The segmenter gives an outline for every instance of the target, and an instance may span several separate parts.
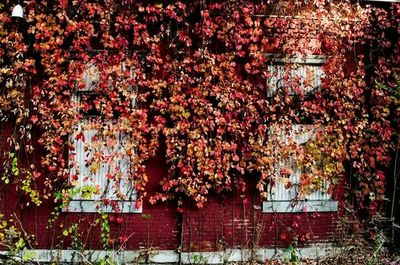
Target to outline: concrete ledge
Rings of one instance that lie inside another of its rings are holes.
[[[73,250],[58,250],[37,249],[33,250],[26,250],[18,252],[13,258],[15,262],[24,262],[23,257],[30,257],[30,261],[42,264],[45,263],[57,262],[57,264],[68,264],[76,262],[89,262],[98,261],[105,258],[109,258],[118,264],[176,264],[179,260],[179,255],[176,251],[170,250],[153,250],[148,256],[144,250],[127,250],[118,252],[114,251],[92,250],[81,252],[77,252]],[[182,264],[221,264],[242,262],[249,261],[256,261],[260,262],[273,259],[284,259],[288,254],[284,248],[261,248],[256,250],[244,249],[227,249],[226,251],[210,252],[182,252],[181,259]],[[300,259],[316,259],[334,255],[336,248],[329,244],[316,244],[311,246],[296,249]],[[0,256],[5,257],[9,254],[5,251],[0,251]],[[0,257],[0,264],[2,260]]]
[[[295,201],[297,202],[289,201],[264,201],[263,204],[263,209],[262,209],[264,213],[281,213],[304,212],[333,212],[338,211],[338,202],[330,200],[309,200],[307,201]]]
[[[64,212],[77,213],[97,213],[101,209],[105,213],[110,213],[114,212],[112,205],[106,205],[102,202],[97,200],[71,200],[67,208],[62,210]],[[142,207],[136,209],[135,205],[136,201],[116,201],[116,202],[121,213],[142,213]]]

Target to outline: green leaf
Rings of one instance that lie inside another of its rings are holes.
[[[31,251],[24,253],[24,255],[22,256],[22,260],[25,262],[26,262],[33,259],[36,255],[36,253],[32,251]]]
[[[15,250],[18,251],[22,249],[23,247],[24,249],[25,244],[24,239],[20,238],[15,245]]]
[[[189,113],[191,112],[185,112],[181,114],[183,115],[182,116],[187,119],[188,118],[189,118],[191,114]]]

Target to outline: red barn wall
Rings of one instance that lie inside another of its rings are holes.
[[[262,213],[262,203],[255,190],[256,181],[254,177],[247,182],[247,192],[243,195],[232,193],[220,195],[212,195],[203,208],[199,209],[189,201],[185,201],[181,218],[176,209],[176,205],[172,202],[168,202],[152,205],[146,200],[143,205],[143,213],[117,214],[112,214],[111,229],[111,237],[117,241],[126,241],[126,249],[143,249],[152,248],[160,250],[177,250],[181,244],[183,251],[219,251],[229,248],[242,248],[282,246],[287,246],[295,240],[301,245],[305,244],[331,240],[335,226],[335,222],[338,213],[280,213],[272,214]],[[52,227],[48,222],[54,207],[52,201],[46,201],[40,207],[23,204],[28,201],[15,192],[15,188],[9,187],[1,193],[1,211],[9,216],[15,213],[17,217],[12,216],[18,228],[22,226],[27,233],[35,235],[37,243],[35,247],[40,249],[69,248],[71,243],[69,238],[62,237],[62,231],[73,223],[79,222],[81,237],[86,249],[102,249],[99,226],[90,226],[98,216],[97,214],[71,213],[61,213]],[[149,160],[147,168],[149,178],[148,193],[153,194],[160,189],[159,182],[167,173],[164,157],[160,154]],[[338,189],[335,197],[340,199],[343,195],[343,189]],[[8,130],[2,130],[2,137],[6,134]],[[1,147],[7,147],[4,143],[4,136]]]
[[[249,181],[247,184],[248,189],[245,195],[233,194],[221,196],[214,196],[209,201],[202,209],[198,209],[193,205],[186,208],[183,214],[183,240],[184,251],[213,251],[217,250],[221,251],[227,248],[262,248],[275,246],[282,247],[286,247],[296,241],[300,246],[313,243],[332,241],[334,232],[336,229],[336,221],[341,212],[307,213],[276,213],[274,214],[262,212],[262,203],[255,189],[255,181]],[[337,189],[334,197],[342,199],[343,193],[343,187]]]

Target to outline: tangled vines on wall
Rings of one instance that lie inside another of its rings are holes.
[[[86,162],[89,174],[96,174],[105,162],[113,168],[106,177],[118,184],[126,174],[138,193],[138,208],[146,195],[153,203],[188,195],[202,208],[210,192],[222,192],[234,189],[245,190],[245,179],[249,173],[256,172],[259,177],[257,187],[262,197],[268,198],[268,185],[273,185],[277,174],[284,178],[291,169],[275,167],[280,160],[296,155],[298,165],[302,170],[298,197],[303,197],[315,190],[330,191],[351,172],[352,188],[350,194],[361,208],[375,214],[385,195],[385,184],[393,150],[392,142],[398,129],[398,123],[394,122],[396,102],[390,93],[396,89],[395,79],[398,74],[399,48],[392,36],[399,30],[399,5],[387,10],[345,2],[327,1],[209,1],[142,3],[138,1],[24,1],[26,21],[16,21],[9,16],[13,4],[8,0],[0,5],[0,117],[3,130],[12,123],[1,181],[6,185],[13,185],[32,202],[40,206],[42,200],[54,199],[59,202],[74,196],[99,195],[99,187],[74,189],[79,179],[80,165],[72,162],[76,159],[74,142],[79,141],[93,154]],[[156,194],[146,194],[146,161],[157,152],[161,139],[165,140],[168,175],[161,183],[161,191]],[[324,74],[318,87],[313,86],[313,72],[302,76],[293,74],[299,66],[297,59],[301,60],[316,54],[325,58],[322,68]],[[303,145],[294,141],[295,136],[284,139],[285,130],[296,124],[312,125],[320,129],[314,139]],[[284,66],[280,85],[273,89],[268,81],[276,77],[272,70],[276,55],[283,56]],[[94,66],[94,79],[87,94],[88,79],[84,77],[89,65]],[[128,158],[128,171],[122,172],[117,160]],[[89,142],[85,133],[88,129],[94,131]],[[119,199],[125,195],[115,190]],[[121,134],[128,137],[121,143]],[[273,127],[279,132],[270,134]]]

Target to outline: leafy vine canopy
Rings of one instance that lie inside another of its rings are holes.
[[[266,199],[277,181],[288,187],[297,186],[297,199],[303,199],[316,190],[330,192],[345,179],[348,170],[355,179],[352,194],[362,208],[375,212],[385,193],[384,184],[393,148],[392,141],[398,127],[393,120],[395,103],[388,88],[395,88],[396,64],[399,60],[398,47],[390,33],[399,30],[398,5],[384,10],[345,1],[171,1],[154,3],[128,0],[114,1],[34,1],[24,1],[25,20],[10,18],[13,2],[7,0],[0,5],[0,117],[3,129],[12,124],[2,182],[15,184],[18,190],[39,205],[43,199],[69,200],[74,198],[127,199],[136,195],[138,207],[146,195],[153,202],[188,196],[201,208],[211,193],[246,189],[246,178],[253,172],[259,177],[257,187],[262,197]],[[162,181],[159,194],[147,194],[146,161],[158,151],[160,145],[164,145],[168,174]],[[294,183],[289,179],[294,167],[301,172],[298,182]],[[100,186],[94,179],[105,176],[104,185]],[[384,57],[374,51],[392,51]]]

